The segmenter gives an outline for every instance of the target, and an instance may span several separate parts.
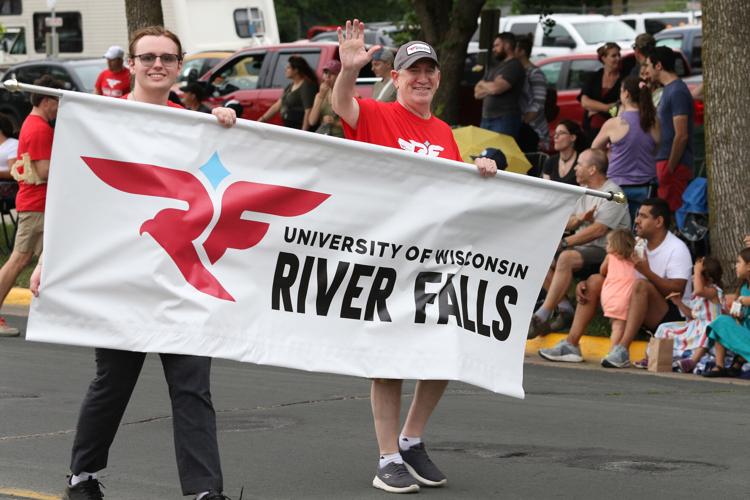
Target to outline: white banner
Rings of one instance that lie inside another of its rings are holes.
[[[523,398],[522,367],[528,323],[537,295],[569,214],[583,190],[503,172],[493,179],[480,178],[473,166],[310,133],[243,121],[230,130],[220,127],[210,115],[74,93],[64,93],[57,120],[47,203],[42,294],[32,305],[27,338],[31,340],[140,351],[196,354],[300,369],[370,377],[461,380],[500,393]]]

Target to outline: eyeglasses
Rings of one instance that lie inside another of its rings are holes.
[[[555,132],[553,135],[553,137],[557,138],[560,137],[567,135],[572,135],[568,132]]]
[[[138,58],[144,66],[149,67],[153,66],[157,58],[160,59],[162,64],[166,67],[172,67],[177,65],[181,58],[178,54],[170,54],[168,53],[159,55],[151,53],[146,53],[132,56],[135,58]]]

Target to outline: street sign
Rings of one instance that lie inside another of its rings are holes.
[[[45,20],[45,26],[48,27],[54,27],[58,28],[63,26],[63,19],[60,17],[46,17]]]

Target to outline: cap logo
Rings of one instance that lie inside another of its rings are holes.
[[[433,54],[429,46],[425,44],[414,44],[407,47],[406,50],[407,55],[410,56],[417,52],[424,52],[428,54]]]

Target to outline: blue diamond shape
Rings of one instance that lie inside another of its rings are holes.
[[[230,172],[225,168],[220,159],[216,151],[209,160],[199,169],[208,179],[214,188],[215,190],[223,179],[230,175]]]

